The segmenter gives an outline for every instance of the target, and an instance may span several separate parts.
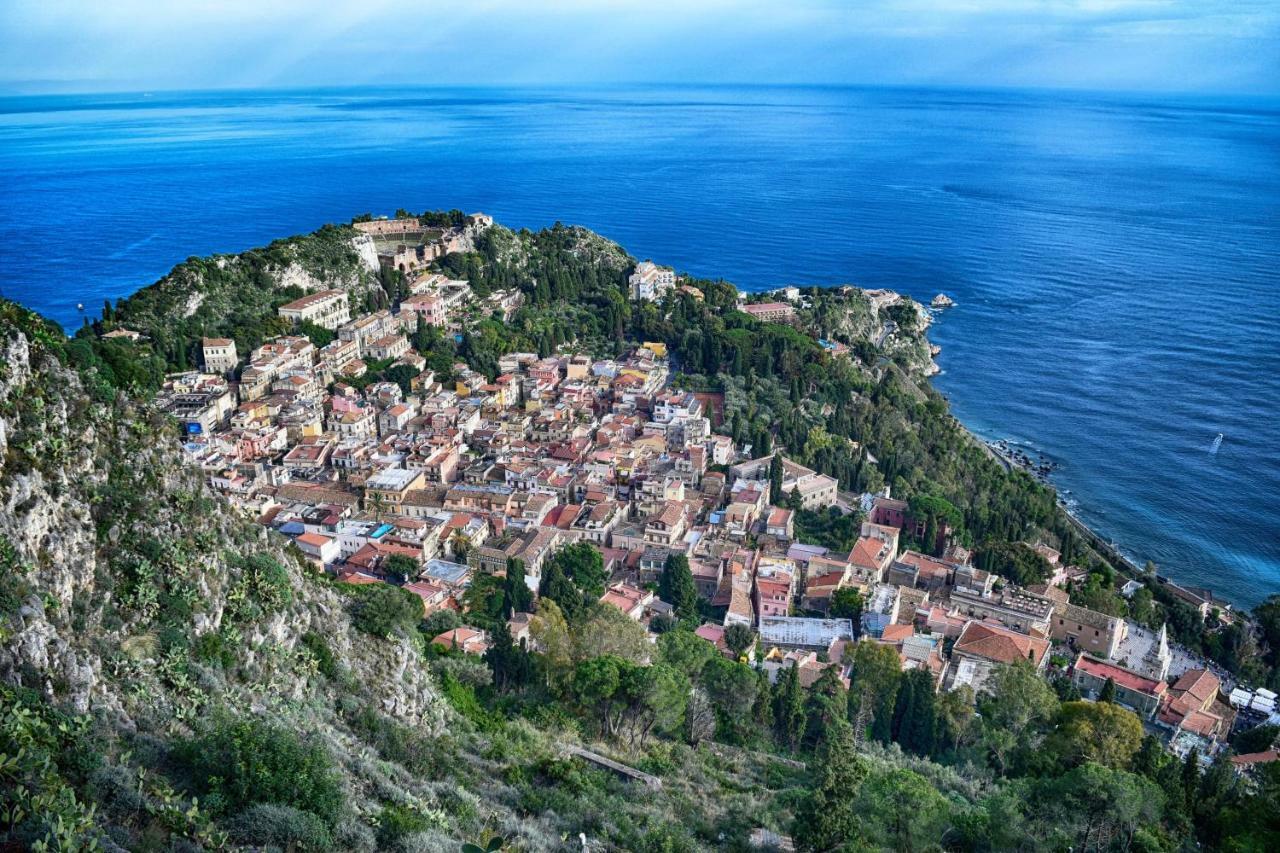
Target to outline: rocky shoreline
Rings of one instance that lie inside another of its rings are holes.
[[[1025,450],[1009,439],[983,441],[990,449],[1002,458],[1011,466],[1023,470],[1040,482],[1050,485],[1050,476],[1060,468],[1060,464],[1042,451],[1032,450]]]

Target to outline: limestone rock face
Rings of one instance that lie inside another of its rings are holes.
[[[379,268],[379,264],[376,245],[372,237],[363,234],[355,238],[353,244],[358,254],[363,268],[370,273],[376,273]]]

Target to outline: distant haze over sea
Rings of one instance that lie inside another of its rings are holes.
[[[633,254],[750,288],[847,282],[902,290],[924,301],[943,291],[959,303],[932,328],[944,372],[936,381],[963,422],[984,436],[1017,439],[1061,465],[1053,479],[1082,517],[1138,561],[1155,560],[1162,573],[1249,606],[1280,586],[1280,105],[1246,101],[944,90],[721,88],[553,90],[419,89],[0,98],[0,232],[0,291],[75,328],[79,302],[95,317],[105,299],[128,295],[190,255],[238,251],[364,212],[391,214],[397,207],[483,210],[513,228],[579,223],[617,240]]]

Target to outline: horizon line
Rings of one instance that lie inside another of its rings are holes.
[[[39,91],[24,88],[24,84],[42,85],[53,81],[28,81],[0,82],[0,98],[89,97],[223,94],[331,92],[370,90],[455,90],[468,91],[523,90],[602,91],[628,89],[705,89],[949,91],[1083,95],[1127,99],[1156,96],[1200,100],[1219,98],[1265,102],[1280,102],[1280,90],[1269,92],[1234,90],[1198,90],[1151,88],[1122,88],[1106,89],[1081,86],[1016,85],[926,82],[801,82],[773,83],[753,81],[636,81],[602,82],[441,83],[401,82],[327,83],[270,85],[76,89]]]

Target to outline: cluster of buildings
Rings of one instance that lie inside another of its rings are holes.
[[[686,556],[699,594],[725,615],[696,632],[728,653],[724,632],[735,623],[752,627],[757,638],[748,655],[771,674],[795,665],[808,686],[832,666],[847,683],[846,647],[862,637],[895,648],[904,670],[925,669],[940,690],[984,689],[996,666],[1022,660],[1043,672],[1056,658],[1085,696],[1097,697],[1109,682],[1116,698],[1180,748],[1212,755],[1231,729],[1235,713],[1217,676],[1174,655],[1166,636],[1071,603],[1065,585],[1074,576],[1050,547],[1036,546],[1056,570],[1048,584],[1020,589],[976,567],[942,524],[928,554],[902,547],[907,538],[919,543],[928,528],[887,492],[863,497],[866,519],[848,552],[799,540],[793,510],[773,505],[770,482],[773,455],[748,459],[731,438],[713,431],[714,396],[674,388],[664,345],[647,343],[620,360],[517,352],[501,357],[493,380],[459,362],[446,382],[431,373],[406,336],[420,320],[446,327],[471,297],[465,283],[422,273],[397,312],[382,311],[351,318],[345,292],[322,290],[280,308],[281,316],[333,328],[337,339],[320,349],[302,336],[283,336],[257,347],[242,364],[231,340],[204,340],[205,372],[170,376],[159,404],[183,424],[186,452],[233,505],[287,536],[319,568],[351,583],[396,583],[421,598],[425,615],[441,608],[461,609],[465,591],[479,574],[503,575],[512,559],[523,561],[526,582],[535,593],[547,559],[565,545],[584,541],[600,552],[611,581],[601,600],[641,623],[672,610],[651,591],[671,554]],[[782,490],[810,510],[842,505],[836,480],[782,456]],[[371,360],[409,365],[418,372],[407,391],[398,383],[348,384]],[[633,296],[646,299],[675,283],[659,268],[641,263],[632,279]],[[440,639],[468,651],[484,650],[484,632],[466,627]],[[859,616],[832,608],[853,589],[864,603]],[[513,621],[513,635],[528,636],[528,614]]]

